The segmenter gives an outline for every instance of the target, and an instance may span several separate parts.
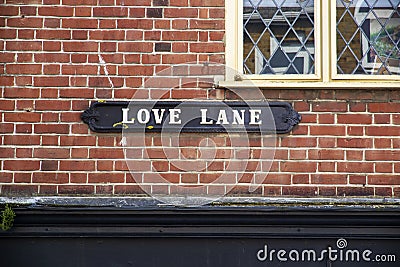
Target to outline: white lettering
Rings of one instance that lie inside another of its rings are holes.
[[[337,252],[337,250],[332,250],[332,247],[329,246],[328,248],[329,258],[331,261],[336,261],[337,257],[337,255],[334,255],[332,254]]]
[[[351,261],[356,261],[354,260],[358,261],[360,260],[359,255],[359,251],[355,250],[347,250],[346,253],[346,261],[349,261],[351,256]]]
[[[299,252],[295,250],[291,250],[289,253],[289,259],[292,261],[299,261]],[[293,255],[294,253],[295,257]]]
[[[241,114],[240,116],[239,111],[239,110],[233,110],[233,123],[231,124],[237,125],[235,124],[244,125],[244,116],[245,110],[240,110]]]
[[[122,122],[125,123],[129,123],[128,118],[128,116],[129,108],[122,108],[123,118]]]
[[[170,117],[169,124],[180,124],[181,122],[181,120],[179,118],[179,114],[181,114],[181,109],[170,109]]]
[[[205,109],[200,109],[201,113],[201,120],[200,124],[204,124],[202,125],[209,124],[213,124],[214,121],[213,120],[207,121],[207,111],[209,110]]]
[[[259,250],[257,253],[257,259],[260,261],[265,261],[267,259],[268,253],[267,254],[268,248],[266,244],[264,247],[264,249]]]
[[[156,124],[160,124],[162,123],[162,119],[165,111],[165,109],[161,109],[161,114],[159,113],[159,109],[152,109],[152,113],[153,112]]]
[[[229,124],[229,123],[227,119],[226,111],[224,110],[220,110],[219,113],[216,123],[217,124],[222,124],[224,125]]]
[[[277,259],[281,261],[287,261],[287,259],[288,258],[284,257],[286,253],[286,251],[284,250],[279,250],[277,253]]]
[[[146,109],[140,109],[137,114],[137,119],[139,123],[145,124],[149,122],[150,118],[150,112]]]
[[[368,262],[372,260],[368,257],[372,254],[372,251],[370,250],[365,250],[364,252],[363,250],[362,257],[364,261],[368,261]]]
[[[254,125],[260,125],[262,122],[262,120],[260,120],[261,110],[249,110],[250,114],[250,120],[249,124]]]

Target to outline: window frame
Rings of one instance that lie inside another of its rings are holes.
[[[232,88],[239,87],[249,87],[284,88],[340,88],[344,89],[361,88],[400,88],[400,75],[365,75],[337,74],[336,57],[337,52],[336,31],[336,1],[315,0],[314,10],[315,18],[314,24],[315,24],[314,36],[315,40],[315,74],[291,74],[281,75],[243,74],[243,0],[225,0],[225,49],[226,71],[225,80],[219,82],[219,86]]]

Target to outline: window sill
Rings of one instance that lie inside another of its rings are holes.
[[[255,80],[245,80],[243,81],[220,81],[217,86],[219,88],[230,88],[234,89],[241,88],[251,88],[258,87],[256,88],[275,89],[372,89],[376,90],[383,89],[392,89],[396,90],[400,89],[400,81],[390,81],[384,82],[380,81],[361,81],[342,81],[322,82],[298,81],[294,82],[290,81],[277,81]]]

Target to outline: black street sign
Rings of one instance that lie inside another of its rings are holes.
[[[137,132],[145,131],[150,132],[240,132],[271,133],[286,133],[292,130],[292,128],[300,122],[301,117],[292,107],[289,103],[283,102],[274,102],[252,101],[245,102],[229,101],[224,102],[220,101],[147,101],[115,102],[100,101],[94,103],[85,111],[81,115],[82,120],[89,125],[90,129],[96,132],[121,132],[123,129],[128,131]]]

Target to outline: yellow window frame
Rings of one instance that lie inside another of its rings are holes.
[[[400,75],[363,75],[337,74],[337,68],[336,53],[337,49],[336,44],[336,1],[332,0],[315,0],[314,10],[315,16],[315,74],[301,74],[297,75],[293,74],[281,75],[249,75],[243,74],[243,0],[225,0],[225,17],[226,21],[225,25],[225,58],[227,69],[224,81],[220,81],[219,85],[223,87],[234,88],[246,87],[279,88],[333,88],[343,89],[366,88],[383,89],[387,88],[400,89]]]

